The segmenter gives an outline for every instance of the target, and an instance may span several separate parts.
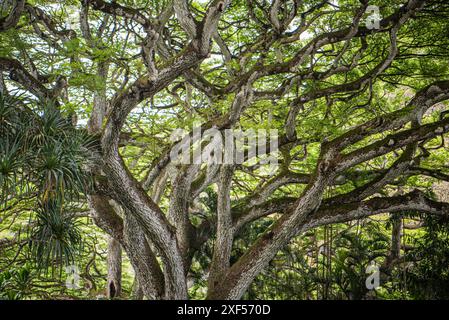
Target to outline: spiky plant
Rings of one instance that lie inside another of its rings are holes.
[[[64,212],[64,207],[60,199],[51,199],[40,203],[35,216],[34,226],[31,233],[31,247],[33,255],[36,259],[38,267],[46,269],[53,266],[64,264],[66,265],[73,264],[78,250],[82,244],[82,238],[78,223],[75,216],[69,212]]]
[[[31,252],[40,268],[52,267],[58,265],[72,263],[81,244],[81,233],[75,217],[69,213],[73,203],[80,201],[89,190],[91,186],[91,178],[86,168],[96,144],[95,138],[75,127],[58,109],[51,105],[27,104],[20,98],[0,96],[0,185],[1,189],[0,202],[4,206],[9,205],[10,199],[35,199],[37,208],[30,221],[31,230],[30,235]]]

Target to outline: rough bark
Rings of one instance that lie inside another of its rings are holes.
[[[444,215],[448,215],[448,204],[433,201],[418,191],[403,196],[376,197],[388,185],[415,174],[430,176],[439,180],[449,179],[443,171],[420,167],[420,161],[427,156],[426,143],[449,132],[449,117],[442,111],[439,120],[422,123],[421,119],[435,105],[449,99],[449,80],[437,81],[418,91],[405,107],[394,112],[376,116],[330,140],[322,137],[298,137],[297,129],[306,108],[316,103],[326,103],[330,109],[334,100],[343,101],[368,94],[371,102],[374,85],[401,55],[398,44],[401,31],[409,21],[416,18],[424,7],[439,2],[407,0],[392,14],[381,20],[379,29],[368,30],[361,22],[368,4],[365,0],[356,8],[352,22],[342,29],[321,33],[300,44],[301,34],[324,13],[320,9],[328,4],[327,0],[302,13],[297,30],[288,30],[301,5],[297,2],[289,9],[282,0],[271,3],[261,19],[250,1],[247,20],[265,30],[254,41],[237,50],[223,37],[218,23],[229,1],[213,0],[203,13],[197,15],[186,0],[176,0],[157,16],[123,4],[99,0],[82,0],[80,14],[80,29],[87,46],[93,51],[102,49],[100,41],[109,19],[136,25],[141,41],[138,46],[139,53],[131,60],[121,57],[98,63],[87,49],[85,55],[91,59],[99,77],[106,86],[94,93],[92,113],[88,125],[89,133],[101,136],[101,158],[89,169],[95,174],[97,190],[89,196],[93,220],[111,237],[109,250],[108,295],[112,298],[120,294],[119,272],[120,245],[127,254],[135,271],[136,281],[144,296],[151,299],[183,299],[188,297],[186,276],[195,250],[216,234],[208,282],[208,299],[239,299],[254,279],[292,238],[314,227],[354,220],[381,213],[398,213],[407,210]],[[288,100],[285,122],[285,135],[281,137],[279,150],[283,156],[282,170],[274,177],[262,182],[235,206],[231,208],[231,194],[236,169],[258,178],[253,169],[246,166],[190,165],[176,167],[176,178],[169,178],[170,152],[182,142],[175,143],[155,158],[142,185],[130,171],[121,153],[123,128],[130,112],[141,103],[154,98],[156,94],[173,86],[196,89],[213,102],[221,100],[228,110],[209,118],[201,126],[202,131],[212,128],[221,131],[237,126],[240,119],[254,102],[272,102]],[[55,50],[60,50],[69,40],[79,36],[73,30],[65,29],[44,10],[19,0],[12,0],[7,16],[0,18],[0,31],[16,26],[22,14],[26,14],[35,33]],[[58,101],[67,82],[50,83],[50,76],[40,74],[29,58],[23,64],[16,58],[0,57],[2,77],[31,93],[42,101]],[[230,256],[234,239],[246,224],[276,212],[279,217],[234,264],[230,266]],[[218,187],[216,216],[205,220],[197,227],[193,227],[189,216],[200,193],[216,182]],[[138,58],[142,59],[143,73],[125,81],[110,99],[106,90],[110,68]],[[230,80],[218,85],[201,73],[200,64],[211,55],[212,41],[216,43],[225,63],[224,69]],[[294,161],[308,160],[307,147],[311,144],[321,145],[321,153],[311,172],[294,172],[289,166]],[[359,176],[358,166],[388,154],[396,157],[393,165],[371,173],[363,179]],[[376,35],[387,43],[371,63],[360,63]],[[269,198],[284,186],[297,184],[305,186],[299,197]],[[348,183],[358,185],[352,191],[323,200],[325,188]],[[287,58],[277,57],[276,63],[267,62],[264,55],[278,46],[291,49],[301,45]],[[166,22],[178,24],[184,43],[172,43],[167,39]],[[396,224],[393,233],[392,257],[397,257],[400,247],[399,228]],[[96,25],[89,21],[92,9],[103,17],[96,34],[91,33]],[[270,78],[286,79],[277,87],[273,88],[259,84]],[[331,61],[328,65],[315,67],[314,62],[320,54]],[[168,193],[169,209],[164,212],[158,202]],[[292,154],[292,149],[303,145],[303,160]],[[313,83],[313,90],[296,90],[296,97],[292,96],[294,87],[301,88],[306,84]],[[328,48],[338,47],[340,52],[327,55]],[[346,60],[351,51],[359,51]],[[0,87],[3,92],[6,88],[2,80]],[[224,28],[231,22],[223,21]]]
[[[127,255],[140,282],[140,286],[145,296],[149,299],[160,299],[164,298],[164,281],[162,271],[155,255],[150,247],[140,226],[130,214],[125,215],[125,221],[119,216],[114,207],[110,205],[110,199],[103,196],[94,195],[90,197],[90,204],[93,209],[93,217],[97,225],[121,244]]]
[[[3,7],[3,3],[1,8],[0,9],[4,10],[5,9],[10,9],[9,13],[5,17],[1,17],[0,20],[0,32],[7,30],[16,26],[25,7],[26,0],[14,0],[9,2],[10,6]],[[9,1],[5,1],[6,6],[8,2]]]
[[[122,290],[122,284],[121,280],[122,276],[122,252],[120,243],[116,240],[114,238],[110,237],[108,241],[107,266],[108,267],[107,282],[106,296],[110,299],[116,298],[120,297]]]
[[[140,226],[133,216],[130,214],[125,217],[125,237],[124,235],[128,255],[136,275],[138,286],[144,295],[149,299],[164,299],[164,287],[164,277],[158,261],[147,240]]]
[[[218,196],[217,219],[216,236],[212,260],[209,272],[208,283],[208,292],[212,295],[215,289],[221,281],[221,277],[227,272],[230,266],[230,261],[233,239],[234,231],[231,212],[231,200],[230,198],[231,186],[234,169],[232,165],[223,165],[220,171],[220,179],[218,185]]]

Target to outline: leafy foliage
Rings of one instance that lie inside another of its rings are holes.
[[[95,140],[84,132],[78,129],[53,106],[47,106],[33,105],[18,97],[4,96],[0,95],[0,132],[0,181],[2,186],[1,201],[2,206],[6,207],[16,199],[36,202],[30,222],[31,250],[39,267],[46,268],[63,263],[68,264],[73,261],[76,253],[81,243],[81,236],[75,216],[69,210],[74,208],[71,203],[79,201],[91,187],[91,179],[85,168],[96,146]]]
[[[146,214],[156,208],[173,225],[175,209],[184,209],[186,226],[167,226],[161,231],[188,231],[186,260],[193,259],[187,276],[189,298],[206,298],[213,259],[220,189],[219,171],[202,164],[193,182],[175,190],[190,174],[190,167],[167,165],[166,156],[173,146],[172,133],[179,128],[190,131],[195,124],[221,129],[231,127],[241,130],[277,129],[283,146],[274,154],[280,164],[275,176],[266,173],[258,158],[236,166],[229,196],[231,221],[235,224],[244,215],[290,201],[289,206],[271,210],[235,230],[229,263],[232,267],[259,243],[270,243],[272,232],[292,215],[292,205],[310,190],[326,190],[320,197],[318,207],[300,217],[307,219],[333,201],[346,200],[320,218],[337,217],[341,210],[379,198],[390,198],[417,189],[429,196],[439,181],[449,180],[447,134],[434,132],[427,138],[401,146],[348,168],[319,188],[307,185],[321,171],[322,150],[349,132],[363,136],[331,157],[330,165],[350,156],[355,151],[391,150],[380,141],[415,127],[447,119],[447,100],[433,105],[434,91],[426,97],[412,98],[427,86],[448,79],[449,9],[447,1],[369,0],[369,4],[378,6],[384,22],[380,31],[367,29],[363,1],[353,0],[327,1],[279,1],[277,10],[273,0],[232,0],[221,16],[206,55],[203,51],[196,60],[197,43],[185,26],[169,0],[137,0],[97,1],[62,1],[30,0],[16,22],[0,32],[0,210],[0,299],[100,297],[106,278],[106,231],[95,226],[87,215],[89,207],[86,195],[96,191],[93,185],[109,189],[118,183],[109,174],[119,171],[130,177],[131,190],[108,192],[102,205],[110,204],[120,233],[126,205],[137,205],[126,192],[139,195]],[[413,210],[404,212],[401,222],[423,222],[423,227],[393,231],[389,211],[373,218],[348,217],[344,222],[321,225],[288,237],[290,241],[255,279],[244,297],[254,299],[449,299],[449,230],[446,220],[422,216]],[[212,1],[186,1],[189,18],[202,29]],[[64,286],[65,265],[78,264],[84,286],[77,291]],[[366,267],[374,262],[382,268],[382,287],[370,292],[366,287]],[[131,296],[131,264],[124,258],[125,297]],[[237,105],[242,92],[247,98],[235,124],[226,123]],[[409,10],[402,5],[408,2],[425,6],[410,13],[395,26],[397,18]],[[397,260],[390,262],[394,235],[402,239]],[[104,161],[107,147],[111,147],[121,161]],[[14,0],[1,5],[0,17],[9,16]],[[99,136],[106,142],[111,131],[118,145],[100,145]],[[411,148],[411,158],[400,164],[408,169],[394,168]],[[396,124],[399,116],[406,116],[408,122],[382,129],[385,124]],[[160,170],[156,182],[146,184],[154,169]],[[153,25],[158,27],[156,45],[151,48]],[[431,108],[413,115],[410,110],[423,105]],[[93,119],[98,121],[98,136],[91,135]],[[162,243],[145,235],[150,248]],[[172,270],[163,264],[172,259],[160,259],[163,273]],[[428,197],[428,201],[449,203],[448,199]],[[114,163],[120,170],[103,170]],[[371,214],[364,206],[360,211],[367,216]]]

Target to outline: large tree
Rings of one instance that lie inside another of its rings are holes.
[[[449,215],[449,204],[436,201],[409,182],[414,176],[427,181],[449,180],[445,142],[449,128],[448,106],[449,4],[444,0],[344,0],[336,1],[306,0],[218,0],[208,1],[164,0],[81,1],[21,0],[3,0],[0,9],[0,90],[5,97],[20,93],[28,99],[72,118],[76,130],[86,130],[100,142],[81,166],[95,181],[85,200],[96,224],[109,236],[109,294],[114,297],[120,290],[120,269],[115,263],[120,260],[122,247],[133,266],[139,288],[150,299],[188,299],[188,278],[193,262],[209,240],[214,239],[209,267],[202,272],[207,276],[207,299],[239,299],[278,252],[294,238],[315,227],[349,221],[384,213],[418,212],[439,215]],[[190,131],[191,140],[196,140],[193,124],[199,123],[202,131],[212,128],[224,133],[226,129],[279,129],[279,148],[265,151],[279,160],[276,173],[267,171],[261,157],[249,158],[242,164],[174,163],[170,156],[183,142],[169,139],[173,130],[180,128]],[[231,260],[232,250],[245,227],[268,216],[270,222],[246,251]],[[214,202],[213,210],[206,214],[202,201]],[[393,192],[400,186],[403,193]]]

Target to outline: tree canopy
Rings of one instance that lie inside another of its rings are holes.
[[[442,0],[209,0],[84,0],[78,1],[2,0],[0,12],[0,297],[9,299],[83,297],[97,296],[158,299],[229,299],[252,298],[289,299],[448,298],[449,151],[447,147],[449,127],[449,2]],[[226,141],[228,132],[257,133],[257,141],[247,135],[241,161],[212,161],[229,155],[227,146],[217,149],[214,139],[202,139],[210,132]],[[365,282],[369,266],[379,265],[380,287],[368,289]],[[67,286],[65,279],[74,274],[82,279],[80,287]],[[177,161],[172,157],[181,150],[190,161]],[[209,162],[195,152],[199,147],[208,152]],[[261,139],[262,132],[270,133],[269,139]]]

